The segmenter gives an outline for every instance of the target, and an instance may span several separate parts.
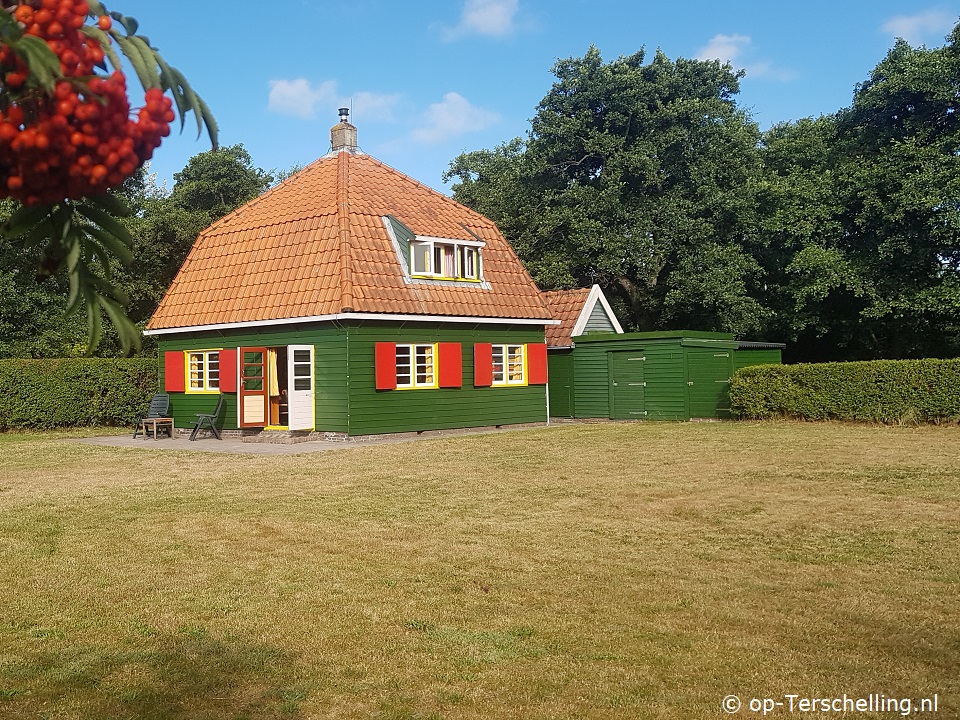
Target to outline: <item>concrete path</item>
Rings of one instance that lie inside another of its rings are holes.
[[[356,448],[374,445],[401,443],[433,438],[513,432],[532,428],[528,424],[501,428],[460,429],[351,438],[344,441],[330,441],[316,440],[293,443],[243,442],[238,438],[226,438],[219,440],[208,434],[192,442],[187,438],[173,438],[161,437],[156,440],[142,436],[133,439],[131,433],[120,436],[105,436],[71,439],[67,442],[105,446],[154,450],[174,450],[213,453],[275,455],[299,454]],[[546,424],[538,424],[532,427],[545,428]]]

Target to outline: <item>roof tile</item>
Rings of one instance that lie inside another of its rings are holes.
[[[545,319],[552,317],[530,276],[492,221],[366,155],[342,152],[324,157],[203,231],[147,327],[161,329],[201,325],[337,314],[348,304],[355,312]],[[491,288],[405,283],[400,263],[381,219],[392,214],[419,235],[473,240],[467,228],[484,240],[484,276]]]

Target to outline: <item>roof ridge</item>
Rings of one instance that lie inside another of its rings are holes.
[[[349,187],[350,173],[349,169],[350,153],[342,150],[338,155],[337,193],[338,232],[341,300],[341,311],[353,311],[353,277],[352,256],[350,244],[350,210]]]

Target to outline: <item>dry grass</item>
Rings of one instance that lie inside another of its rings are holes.
[[[7,718],[718,718],[721,698],[885,694],[888,698],[938,696],[940,718],[960,716],[960,428],[897,428],[812,424],[722,424],[584,425],[281,457],[227,456],[81,446],[50,435],[0,435],[0,716]]]

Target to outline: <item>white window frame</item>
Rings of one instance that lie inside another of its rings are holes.
[[[220,349],[216,350],[197,350],[185,352],[186,358],[185,366],[186,378],[185,389],[186,393],[220,393]]]
[[[474,241],[418,236],[410,242],[410,273],[412,277],[474,282],[482,282],[482,249],[486,243]],[[473,266],[468,273],[466,258],[468,254],[473,258]],[[423,261],[426,260],[426,268]]]
[[[434,388],[438,387],[437,362],[438,350],[436,344],[426,343],[415,343],[407,344],[397,343],[396,348],[396,389],[415,389]]]
[[[528,382],[527,352],[525,344],[492,344],[492,386],[526,386]],[[519,376],[511,376],[511,366],[515,367],[519,361]]]

